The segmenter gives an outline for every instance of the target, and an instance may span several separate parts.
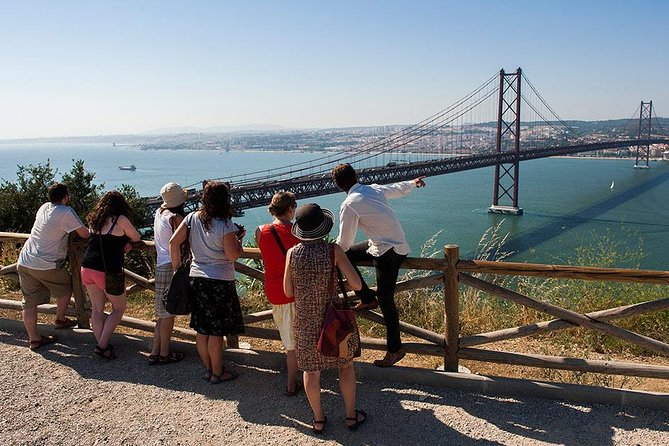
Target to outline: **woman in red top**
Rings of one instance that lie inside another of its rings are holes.
[[[256,240],[262,256],[265,272],[265,294],[272,305],[273,317],[279,331],[282,342],[287,353],[287,386],[283,393],[287,396],[294,396],[300,391],[300,384],[296,381],[298,370],[295,350],[294,317],[295,306],[294,298],[286,296],[283,290],[283,279],[286,255],[287,250],[300,242],[291,232],[293,220],[297,206],[294,193],[282,191],[274,194],[269,207],[269,212],[274,218],[271,224],[259,226],[255,233]]]

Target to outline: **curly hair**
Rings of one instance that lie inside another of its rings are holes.
[[[233,213],[230,201],[230,195],[228,186],[222,182],[210,182],[205,184],[201,201],[201,206],[199,209],[200,215],[200,219],[205,229],[211,230],[211,223],[214,218],[226,219],[230,219]]]
[[[104,226],[109,217],[116,217],[123,215],[130,219],[131,217],[131,209],[124,196],[119,191],[110,191],[103,196],[87,216],[88,223],[91,229],[96,232],[100,232]]]

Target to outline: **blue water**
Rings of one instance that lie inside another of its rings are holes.
[[[428,186],[392,203],[412,246],[412,255],[419,255],[423,243],[437,233],[435,249],[451,242],[460,245],[462,257],[472,257],[483,232],[502,221],[501,232],[509,234],[505,250],[514,251],[513,260],[564,264],[578,246],[596,242],[606,236],[641,255],[640,267],[651,269],[669,269],[669,176],[669,163],[654,162],[649,170],[634,170],[630,160],[542,159],[522,163],[520,169],[520,205],[526,213],[520,217],[487,214],[492,199],[493,169],[487,168],[428,178]],[[15,181],[17,165],[45,163],[48,158],[61,174],[70,169],[73,159],[83,159],[88,170],[96,173],[96,181],[105,183],[107,190],[130,183],[143,195],[157,196],[161,186],[168,181],[177,181],[186,186],[208,178],[223,177],[297,163],[318,156],[301,153],[180,151],[143,151],[129,147],[113,147],[109,144],[0,144],[0,179]],[[268,221],[269,217],[265,209],[247,210],[241,221],[248,229]],[[341,193],[310,199],[336,211],[345,195]],[[137,171],[120,171],[118,165],[137,165]],[[630,267],[629,263],[622,262],[617,266]]]

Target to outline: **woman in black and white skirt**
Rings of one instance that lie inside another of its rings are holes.
[[[192,292],[192,309],[190,325],[197,333],[196,342],[198,353],[206,370],[204,378],[215,384],[235,379],[238,375],[232,370],[226,370],[223,365],[223,348],[224,336],[243,334],[244,330],[241,308],[235,285],[234,261],[242,254],[242,243],[245,232],[244,228],[233,224],[229,190],[225,183],[217,182],[208,182],[204,188],[200,210],[188,215],[176,230],[169,243],[172,265],[175,271],[182,262],[179,247],[188,237],[192,256],[190,273]]]

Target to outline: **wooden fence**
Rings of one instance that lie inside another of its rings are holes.
[[[669,271],[658,271],[564,266],[460,259],[458,245],[446,245],[443,258],[407,258],[401,268],[428,271],[425,276],[402,281],[397,284],[396,292],[439,286],[443,289],[445,325],[443,333],[436,333],[405,322],[400,322],[400,331],[419,339],[419,342],[404,342],[404,348],[409,353],[443,357],[446,371],[457,372],[460,359],[533,367],[668,379],[669,366],[499,351],[479,348],[484,345],[504,340],[525,337],[567,328],[579,327],[604,333],[664,356],[669,356],[669,344],[613,325],[609,321],[669,308],[669,298],[666,298],[582,314],[534,298],[478,278],[474,274],[522,276],[537,276],[546,278],[657,284],[669,285]],[[468,286],[551,316],[552,320],[467,336],[461,336],[459,326],[460,290],[462,286]],[[272,319],[271,309],[243,316],[247,329],[244,336],[279,340],[278,330],[254,326],[258,322]],[[88,323],[88,312],[85,306],[85,296],[79,275],[73,273],[75,309],[69,313],[75,316],[84,324]],[[153,281],[125,269],[127,281],[133,283],[126,288],[129,294],[142,290],[155,290]],[[70,259],[73,271],[78,271],[84,243],[70,239]],[[154,323],[124,316],[121,325],[153,332]],[[240,262],[235,262],[236,272],[263,281],[263,272]],[[362,348],[386,351],[385,340],[362,337]],[[28,235],[0,232],[0,242],[24,243]],[[381,313],[364,311],[358,315],[380,324],[384,322]],[[0,299],[0,308],[21,310],[20,301]],[[260,259],[260,252],[254,248],[245,248],[241,258]],[[194,338],[194,331],[175,327],[175,335]],[[0,268],[0,275],[16,274],[15,264]],[[136,249],[153,250],[153,242],[140,242],[134,245]],[[43,305],[39,310],[54,313],[54,305]],[[234,346],[236,340],[232,339],[228,342]]]

